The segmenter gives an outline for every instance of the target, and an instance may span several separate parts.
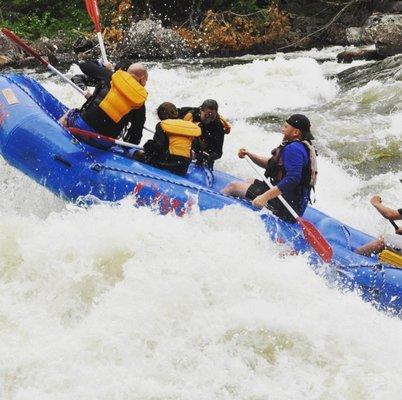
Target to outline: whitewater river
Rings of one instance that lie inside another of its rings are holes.
[[[282,256],[282,249],[269,241],[259,217],[238,206],[184,217],[160,216],[147,209],[133,207],[131,198],[117,206],[99,205],[87,210],[66,203],[0,160],[0,400],[199,400],[402,399],[402,320],[380,313],[353,293],[343,294],[312,272],[304,256]],[[155,108],[163,101],[172,101],[179,106],[198,106],[206,97],[218,100],[221,113],[234,123],[232,132],[226,139],[223,158],[216,163],[217,168],[245,178],[254,176],[247,163],[235,156],[240,145],[262,154],[280,143],[280,123],[293,112],[305,113],[310,117],[320,156],[316,207],[350,225],[375,235],[393,230],[369,204],[370,196],[379,193],[387,204],[402,208],[401,159],[402,129],[402,56],[375,63],[336,64],[335,57],[340,48],[263,57],[150,64],[147,127],[153,127],[156,122]],[[53,77],[28,71],[70,107],[82,104],[80,96]]]

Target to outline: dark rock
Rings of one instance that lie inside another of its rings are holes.
[[[383,14],[375,13],[368,18],[362,27],[350,27],[346,29],[346,35],[348,43],[356,45],[380,43],[390,45],[397,45],[402,43],[402,15],[398,14]]]
[[[346,28],[343,24],[333,23],[334,24],[330,25],[326,31],[326,41],[328,44],[335,45],[344,45],[348,44],[348,42],[346,32]]]
[[[392,1],[391,3],[390,1],[385,10],[385,12],[398,14],[396,13],[402,13],[402,1]]]
[[[391,45],[397,45],[402,43],[402,14],[374,14],[369,17],[364,26],[363,33],[363,40],[368,43],[379,43]]]
[[[42,37],[33,43],[32,46],[37,52],[43,56],[47,57],[51,64],[58,64],[60,60],[60,55],[68,53],[72,54],[72,53],[71,49],[67,48],[66,44],[62,38],[57,38],[57,37],[50,39],[46,37]],[[70,59],[74,57],[71,54]]]
[[[377,43],[376,46],[377,53],[378,53],[380,57],[385,58],[391,56],[397,55],[398,54],[402,54],[402,43],[400,44],[390,45]]]
[[[342,52],[337,55],[337,61],[343,63],[349,63],[353,61],[354,60],[379,60],[384,58],[379,55],[376,49],[368,48],[358,48],[354,49],[350,49]]]
[[[24,57],[21,51],[18,46],[17,46],[9,39],[1,33],[0,34],[0,54],[2,57],[3,62],[0,64],[4,64],[8,62],[22,60]]]
[[[363,27],[350,27],[346,29],[346,38],[348,43],[353,45],[357,45],[366,44],[363,39],[364,29]]]
[[[73,45],[73,49],[74,53],[78,54],[79,53],[84,53],[94,48],[97,44],[98,43],[93,40],[89,39],[85,37],[81,37],[76,40]]]

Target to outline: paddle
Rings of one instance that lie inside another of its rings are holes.
[[[393,220],[389,219],[388,220],[394,228],[396,232],[398,229],[399,231],[399,227]]]
[[[314,249],[317,253],[325,262],[329,262],[332,258],[333,253],[332,248],[326,240],[313,224],[299,216],[281,195],[278,198],[295,219],[297,223],[301,226],[305,239]],[[245,155],[245,159],[254,170],[268,186],[270,188],[274,187],[263,174],[256,168],[254,164],[251,160],[248,155]]]
[[[70,128],[67,128],[73,135],[86,137],[88,138],[99,139],[116,144],[121,146],[140,149],[140,147],[139,146],[122,140],[116,139],[102,135],[98,133],[88,131],[77,128],[72,127],[68,127]]]
[[[100,19],[100,14],[97,2],[97,0],[85,0],[87,11],[89,15],[95,26],[95,30],[96,30],[102,58],[104,64],[108,63],[106,52],[104,45],[103,36],[102,38]]]
[[[46,67],[57,75],[63,80],[69,84],[80,93],[85,96],[85,92],[75,84],[59,71],[54,67],[46,60],[36,51],[17,36],[13,32],[6,28],[1,28],[1,32],[17,45],[35,58],[41,63],[46,66]]]

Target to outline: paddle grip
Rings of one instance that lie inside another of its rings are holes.
[[[394,228],[396,232],[399,228],[399,227],[393,220],[389,219],[388,220]]]
[[[108,61],[105,48],[103,39],[102,34],[100,31],[96,33],[98,34],[97,35],[100,48],[102,59],[105,64],[109,62]]]
[[[270,189],[274,187],[273,186],[265,176],[257,169],[252,161],[248,155],[244,155],[246,156],[244,157],[249,164],[258,175],[267,185]],[[299,216],[288,203],[283,197],[282,195],[279,195],[278,198],[297,221],[300,217]]]

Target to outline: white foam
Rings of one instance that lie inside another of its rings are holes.
[[[291,110],[321,104],[329,101],[336,96],[338,88],[336,83],[326,78],[318,63],[314,59],[304,58],[287,60],[279,56],[272,60],[257,60],[249,64],[231,66],[220,69],[187,70],[186,68],[172,69],[167,71],[159,67],[151,69],[149,79],[150,104],[156,106],[165,100],[172,99],[179,106],[197,106],[206,98],[213,98],[218,101],[222,113],[229,118],[244,118],[261,114],[284,108]]]
[[[401,389],[398,368],[402,359],[402,352],[399,345],[402,328],[400,321],[386,317],[361,301],[356,295],[343,295],[325,285],[309,268],[304,257],[281,258],[279,247],[268,241],[259,217],[237,207],[180,218],[158,216],[147,209],[134,209],[128,201],[120,207],[98,206],[88,210],[70,209],[50,215],[44,220],[33,217],[2,217],[0,224],[1,271],[0,294],[0,344],[3,397],[20,399],[123,398],[135,393],[135,398],[234,398],[257,397],[310,399],[314,397],[352,398],[356,392],[363,398],[395,398]]]

